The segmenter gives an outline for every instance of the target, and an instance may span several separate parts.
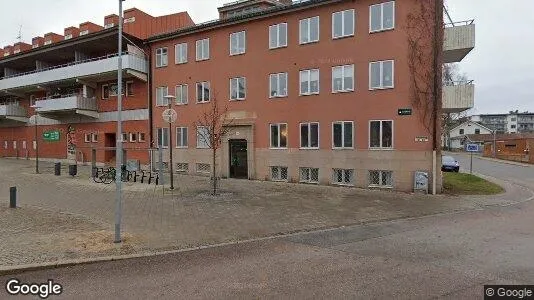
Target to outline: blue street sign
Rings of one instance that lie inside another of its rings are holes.
[[[477,144],[467,144],[466,149],[467,152],[479,152],[479,145]]]

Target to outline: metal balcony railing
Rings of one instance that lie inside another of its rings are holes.
[[[15,116],[16,117],[25,117],[26,115],[26,109],[23,107],[18,105],[12,104],[7,104],[3,105],[0,105],[0,116],[3,117]]]
[[[86,98],[81,95],[77,94],[70,94],[66,95],[63,95],[57,98],[47,98],[44,100],[36,100],[35,103],[36,111],[42,113],[63,111],[76,110],[80,110],[97,111],[97,105],[96,98]]]
[[[459,21],[457,22],[447,23],[444,25],[446,29],[447,28],[459,26],[463,26],[472,25],[474,22],[474,18],[473,20]]]
[[[466,85],[470,85],[474,83],[474,80],[463,80],[461,81],[448,81],[444,82],[444,86],[457,86]]]

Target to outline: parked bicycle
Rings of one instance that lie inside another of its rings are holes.
[[[93,180],[95,183],[99,183],[110,184],[116,180],[116,169],[110,166],[107,170],[103,169],[95,168],[95,170],[93,173]],[[121,179],[123,182],[127,182],[131,178],[131,174],[128,170],[124,169],[123,169],[121,173]]]

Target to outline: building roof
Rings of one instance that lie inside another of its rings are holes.
[[[468,141],[477,142],[493,142],[494,140],[499,141],[515,140],[524,139],[534,139],[534,133],[529,133],[523,134],[517,133],[519,134],[497,134],[494,139],[494,134],[474,134],[464,135],[452,138],[450,139],[462,139],[464,138],[470,140]]]
[[[242,23],[255,19],[265,18],[276,15],[288,13],[292,11],[305,9],[311,7],[320,6],[333,3],[343,2],[349,0],[301,0],[293,2],[291,5],[275,6],[259,11],[248,13],[250,14],[239,15],[232,17],[210,21],[183,28],[178,30],[149,37],[146,41],[149,43],[164,40],[195,33],[201,31],[205,31],[220,27]]]
[[[472,121],[468,120],[468,121],[462,123],[456,126],[449,131],[452,131],[458,128],[463,126],[468,123],[470,123],[485,129],[491,132],[493,130],[479,123]]]

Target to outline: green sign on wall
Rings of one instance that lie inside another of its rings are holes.
[[[46,141],[52,142],[59,141],[60,139],[60,134],[59,130],[54,130],[50,131],[47,131],[43,133],[43,139]]]

